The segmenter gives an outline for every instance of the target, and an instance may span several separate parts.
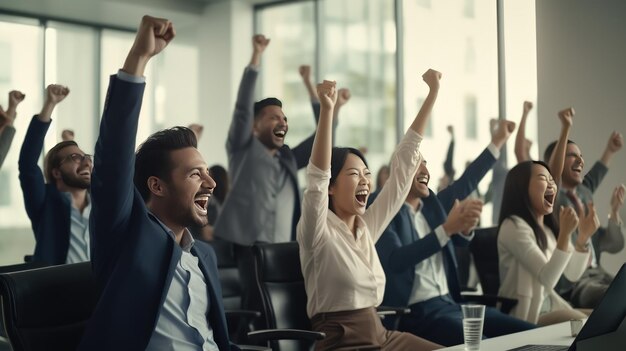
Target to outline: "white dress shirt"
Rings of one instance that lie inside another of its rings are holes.
[[[190,251],[195,242],[189,231],[185,229],[180,245],[183,251],[180,260],[177,264],[164,302],[161,308],[155,329],[152,335],[146,350],[163,351],[219,351],[218,347],[213,338],[213,332],[207,317],[210,306],[205,278],[199,267],[198,258],[191,254]],[[169,235],[174,236],[174,233],[159,221],[162,226],[166,229]]]
[[[297,227],[297,238],[300,249],[301,266],[308,298],[307,309],[308,316],[312,317],[319,313],[341,311],[348,311],[376,306],[382,302],[385,284],[385,276],[374,245],[402,205],[407,195],[417,168],[422,158],[418,151],[422,136],[409,129],[391,157],[390,170],[390,178],[379,195],[363,216],[356,216],[356,238],[347,225],[328,208],[328,189],[331,175],[330,170],[321,170],[309,162],[307,169],[307,187],[303,195],[302,214]]]
[[[517,299],[518,303],[509,314],[532,323],[537,323],[545,297],[550,297],[551,311],[572,307],[554,292],[554,288],[563,273],[569,281],[577,281],[585,270],[589,257],[589,252],[577,252],[570,242],[568,252],[556,248],[556,240],[554,234],[548,227],[544,227],[547,239],[547,249],[541,252],[532,229],[525,220],[517,216],[511,216],[503,221],[499,231],[497,240],[499,259],[499,271],[501,284],[498,295],[505,297]]]
[[[90,245],[89,220],[91,205],[89,194],[87,194],[87,204],[82,213],[77,209],[70,205],[70,231],[68,251],[65,264],[69,264],[90,261]],[[67,197],[71,204],[72,199],[70,193],[64,192],[63,194]]]

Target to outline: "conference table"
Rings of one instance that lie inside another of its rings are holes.
[[[571,332],[570,321],[526,331],[488,339],[482,340],[480,350],[483,351],[503,351],[526,345],[562,345],[567,346],[571,345],[575,338],[571,336]],[[464,345],[458,345],[439,350],[456,351],[465,351]]]

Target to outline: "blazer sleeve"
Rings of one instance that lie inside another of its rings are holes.
[[[588,188],[593,194],[608,172],[608,168],[603,164],[599,161],[596,161],[592,167],[585,175],[582,184]]]
[[[461,176],[450,185],[440,192],[437,195],[446,213],[450,211],[456,199],[464,199],[469,195],[477,188],[478,184],[497,161],[496,159],[487,147],[466,169]]]
[[[20,182],[23,193],[25,209],[30,219],[35,221],[45,201],[45,196],[46,192],[44,175],[37,163],[42,151],[45,137],[51,122],[41,122],[35,115],[32,119],[27,130],[24,141],[21,148],[18,161],[19,177]]]
[[[253,132],[254,106],[254,91],[258,75],[258,71],[249,65],[244,71],[239,87],[235,108],[227,137],[226,149],[229,156],[248,145],[253,137],[252,130]]]
[[[122,80],[113,74],[110,79],[108,91],[98,137],[95,148],[94,165],[91,188],[92,206],[90,217],[90,226],[93,260],[104,259],[116,249],[120,241],[129,239],[122,237],[129,232],[125,229],[131,219],[135,192],[133,180],[135,165],[135,143],[139,116],[145,83],[133,83]]]
[[[515,259],[536,279],[544,286],[551,289],[555,287],[560,277],[563,273],[572,254],[570,253],[555,249],[551,257],[546,257],[545,253],[541,251],[536,242],[534,234],[530,226],[520,219],[513,220],[508,218],[502,222],[498,235],[502,237],[499,241],[506,250],[510,252]]]
[[[398,234],[398,228],[392,223],[386,229],[376,244],[376,248],[382,265],[385,271],[391,271],[397,273],[405,271],[409,269],[414,269],[416,265],[432,256],[441,250],[440,244],[434,232],[430,233],[424,237],[407,245],[403,245]]]
[[[8,153],[14,137],[16,131],[13,126],[6,126],[0,135],[0,169],[1,169],[4,161]]]

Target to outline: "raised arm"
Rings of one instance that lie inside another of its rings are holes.
[[[566,154],[568,138],[569,138],[569,133],[573,123],[573,119],[575,112],[573,108],[569,108],[559,111],[558,116],[561,122],[561,130],[559,138],[549,161],[549,165],[552,175],[557,186],[561,186],[561,180]]]
[[[332,149],[332,123],[333,111],[337,97],[335,88],[336,84],[334,81],[325,81],[318,85],[317,89],[320,100],[321,107],[320,112],[320,118],[313,144],[311,155],[311,163],[319,169],[324,170],[330,169],[330,164]]]
[[[423,79],[430,88],[429,92],[417,115],[409,128],[414,131],[423,136],[429,118],[432,112],[433,107],[438,95],[440,85],[441,73],[432,69],[428,69],[422,76]]]
[[[40,211],[41,207],[44,203],[45,193],[45,182],[43,173],[37,164],[43,148],[45,136],[50,125],[51,119],[50,117],[57,104],[65,99],[69,92],[69,88],[59,85],[49,85],[46,90],[46,98],[41,113],[32,118],[21,148],[18,163],[20,183],[23,191],[25,207],[28,214],[31,219]]]
[[[8,108],[5,112],[0,105],[0,168],[1,168],[11,146],[15,133],[15,129],[13,125],[16,115],[16,109],[18,104],[24,100],[25,95],[18,91],[14,90],[9,93],[9,103]]]
[[[310,163],[307,169],[307,185],[303,196],[301,216],[297,226],[297,240],[304,248],[310,248],[317,245],[322,238],[323,228],[326,222],[326,217],[328,210],[328,189],[330,178],[332,147],[332,115],[336,99],[335,82],[325,81],[317,86],[317,91],[321,104],[320,118],[314,138],[310,159]]]
[[[454,180],[455,172],[453,160],[454,158],[455,138],[453,125],[448,125],[447,130],[450,135],[450,141],[443,166],[444,170],[444,174],[448,177],[448,181],[450,184]]]
[[[518,164],[525,161],[531,160],[530,153],[530,147],[533,143],[525,137],[526,125],[528,115],[533,106],[532,102],[528,101],[524,101],[523,106],[523,111],[516,137],[514,149]]]
[[[316,90],[311,80],[311,65],[301,65],[299,68],[299,73],[301,77],[309,95],[310,99],[312,103],[319,103],[320,101],[317,95]]]
[[[92,196],[91,227],[94,268],[98,271],[99,263],[106,264],[112,260],[112,250],[120,240],[125,240],[120,235],[127,232],[122,227],[128,224],[134,201],[144,201],[136,195],[133,181],[135,162],[135,143],[139,116],[145,84],[143,75],[147,64],[152,57],[162,51],[175,36],[174,28],[168,20],[144,16],[140,24],[132,47],[120,72],[111,77],[103,114],[100,125],[100,132],[95,147],[94,166],[91,191]]]
[[[605,149],[603,153],[600,161],[607,167],[609,167],[610,161],[615,153],[621,149],[623,145],[623,138],[622,134],[617,132],[618,131],[613,131],[610,136]]]
[[[230,155],[248,144],[253,137],[254,109],[254,92],[260,67],[261,58],[263,53],[269,44],[270,40],[261,35],[255,35],[252,39],[253,51],[249,66],[244,71],[239,87],[235,108],[229,130],[226,146],[227,151]]]

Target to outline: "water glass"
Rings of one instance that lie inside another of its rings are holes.
[[[482,333],[484,320],[485,306],[483,305],[461,305],[463,316],[463,330],[464,334],[465,350],[470,351],[475,351],[480,350],[480,344],[482,337]]]

